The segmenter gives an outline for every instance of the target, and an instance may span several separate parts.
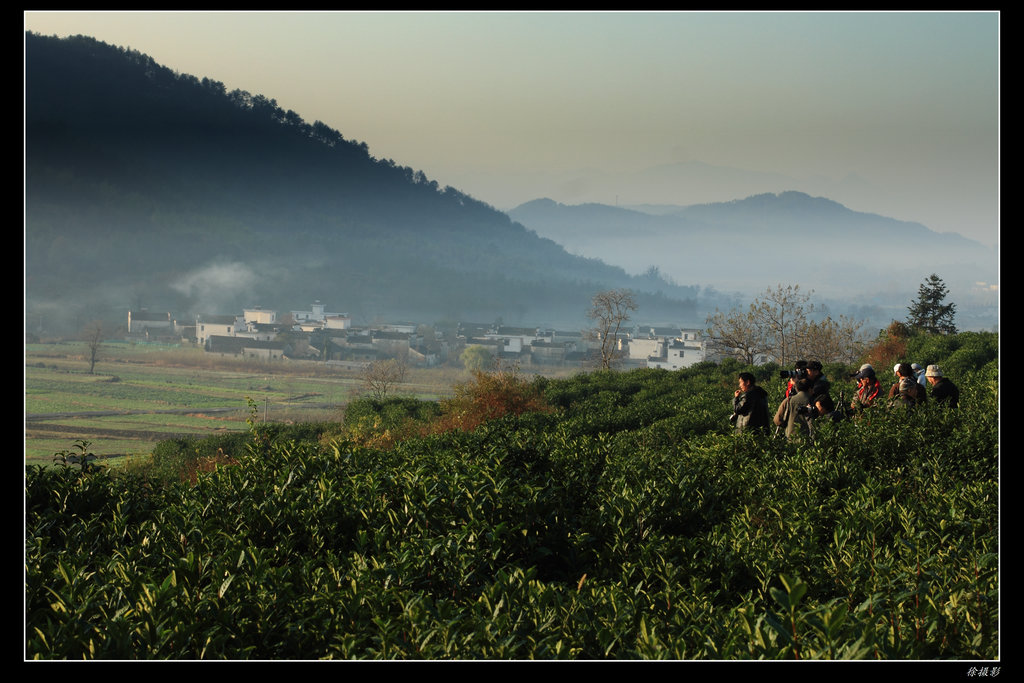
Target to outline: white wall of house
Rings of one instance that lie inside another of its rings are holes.
[[[500,330],[486,334],[486,338],[496,340],[502,344],[503,353],[521,353],[524,349],[528,349],[534,341],[549,341],[550,337],[538,334],[536,330],[530,331],[504,331]]]
[[[336,314],[326,314],[324,305],[317,301],[313,303],[310,310],[302,311],[291,311],[292,318],[296,323],[317,322],[324,322],[327,316]]]
[[[662,353],[648,358],[647,366],[653,368],[662,368],[668,370],[676,370],[692,366],[705,360],[707,356],[705,342],[699,338],[699,331],[692,330],[683,332],[683,337],[674,339],[666,345]],[[690,333],[689,338],[686,332]]]
[[[277,312],[256,307],[243,310],[245,323],[274,324],[277,322]]]
[[[237,332],[232,336],[260,341],[271,341],[276,337],[276,333],[265,331],[246,330]]]
[[[234,336],[238,333],[246,330],[246,324],[243,317],[237,316],[232,319],[230,316],[220,316],[207,321],[197,318],[196,327],[196,337],[199,344],[204,346],[209,336]]]
[[[652,356],[659,357],[663,355],[665,341],[662,339],[656,339],[634,338],[629,341],[629,358],[642,360]]]
[[[351,319],[348,315],[342,314],[334,314],[325,316],[325,322],[324,326],[328,329],[347,329],[351,328]]]

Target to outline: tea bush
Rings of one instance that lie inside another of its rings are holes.
[[[738,363],[679,371],[598,372],[528,383],[540,412],[506,412],[469,429],[432,430],[376,448],[360,443],[347,431],[269,429],[230,449],[238,464],[197,476],[193,483],[57,467],[26,470],[26,656],[30,658],[333,659],[994,659],[999,654],[997,397],[977,371],[955,378],[963,393],[957,412],[930,405],[905,413],[875,407],[855,419],[820,426],[814,443],[731,432],[728,419]],[[433,409],[406,401],[363,405],[349,416],[356,424],[368,415],[430,424]],[[214,447],[185,442],[165,447],[170,454]],[[762,381],[777,395],[781,383],[775,368]]]

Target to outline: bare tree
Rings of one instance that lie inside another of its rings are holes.
[[[815,359],[825,362],[840,362],[853,365],[866,353],[867,340],[861,330],[864,323],[841,314],[837,321],[828,316],[820,321],[807,323],[801,335],[802,339],[797,354],[801,358]]]
[[[384,400],[389,392],[393,391],[396,385],[404,381],[407,365],[403,360],[392,358],[384,360],[376,361],[369,364],[362,373],[363,386],[375,399]]]
[[[748,365],[753,365],[761,355],[767,351],[770,345],[764,330],[757,324],[751,311],[744,313],[734,309],[727,314],[718,311],[707,318],[705,335],[712,349],[718,354],[735,358]]]
[[[83,332],[83,338],[87,345],[89,353],[89,374],[94,374],[94,368],[100,356],[103,339],[103,329],[102,322],[98,321],[93,321],[86,326]]]
[[[762,298],[756,300],[751,306],[750,311],[756,324],[767,336],[770,341],[769,352],[771,357],[783,367],[795,361],[806,330],[808,315],[814,311],[814,305],[806,305],[814,291],[807,293],[800,292],[799,285],[790,285],[785,287],[779,285],[774,289],[767,289]]]
[[[598,360],[601,368],[609,370],[619,355],[618,349],[619,333],[623,324],[630,320],[630,313],[637,309],[632,292],[625,289],[603,291],[595,294],[592,300],[592,306],[586,316],[596,323],[591,333],[600,343]]]
[[[856,362],[864,350],[864,341],[861,329],[863,322],[841,315],[837,321],[829,316],[817,322],[808,321],[815,305],[809,303],[811,293],[803,293],[797,285],[778,286],[774,289],[769,288],[744,311],[735,308],[727,314],[717,312],[707,319],[705,333],[711,345],[724,355],[733,357],[752,365],[761,355],[782,365],[790,364],[798,358],[814,359],[824,362]]]

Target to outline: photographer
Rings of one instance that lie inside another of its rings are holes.
[[[761,387],[756,384],[756,379],[752,373],[744,372],[739,374],[738,384],[739,388],[734,392],[733,409],[733,415],[729,420],[735,424],[736,433],[747,431],[767,432],[769,426],[768,397],[767,392]]]
[[[813,384],[807,377],[796,381],[796,393],[782,401],[773,421],[776,426],[785,428],[786,437],[790,439],[798,432],[813,438],[812,420],[816,413],[812,399],[811,390]]]
[[[894,371],[898,379],[889,390],[889,407],[911,408],[926,401],[927,395],[925,391],[918,383],[913,370],[908,362],[895,365]]]
[[[807,377],[807,361],[803,360],[798,360],[795,364],[795,369],[791,371],[784,370],[780,372],[780,377],[788,380],[787,386],[783,397],[783,401],[796,393],[796,382],[800,379]]]
[[[836,406],[831,397],[827,392],[814,397],[812,392],[812,404],[811,419],[815,419],[819,417],[829,418],[832,422],[838,422],[846,417],[844,410],[837,410]]]
[[[852,409],[859,412],[873,405],[879,394],[881,389],[881,385],[878,381],[872,366],[865,364],[853,377],[857,382],[857,392],[851,404]]]
[[[813,403],[822,400],[827,403],[831,403],[830,392],[830,384],[828,380],[822,373],[823,367],[820,361],[814,361],[807,362],[806,369],[806,374],[808,379],[813,383],[810,392],[813,398]],[[826,398],[822,399],[823,395]]]

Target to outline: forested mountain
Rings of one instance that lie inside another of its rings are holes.
[[[173,72],[143,54],[80,36],[64,39],[25,34],[25,232],[26,302],[29,315],[50,318],[63,305],[74,311],[69,319],[118,316],[131,307],[174,309],[178,314],[234,312],[249,304],[291,309],[316,299],[361,318],[397,317],[428,321],[444,317],[566,322],[581,320],[593,292],[610,287],[633,287],[644,318],[682,319],[693,315],[695,288],[674,286],[654,276],[634,278],[618,267],[572,255],[480,201],[389,159],[375,159],[366,144],[350,140],[323,122],[308,123],[267,96],[227,90],[221,82]]]

